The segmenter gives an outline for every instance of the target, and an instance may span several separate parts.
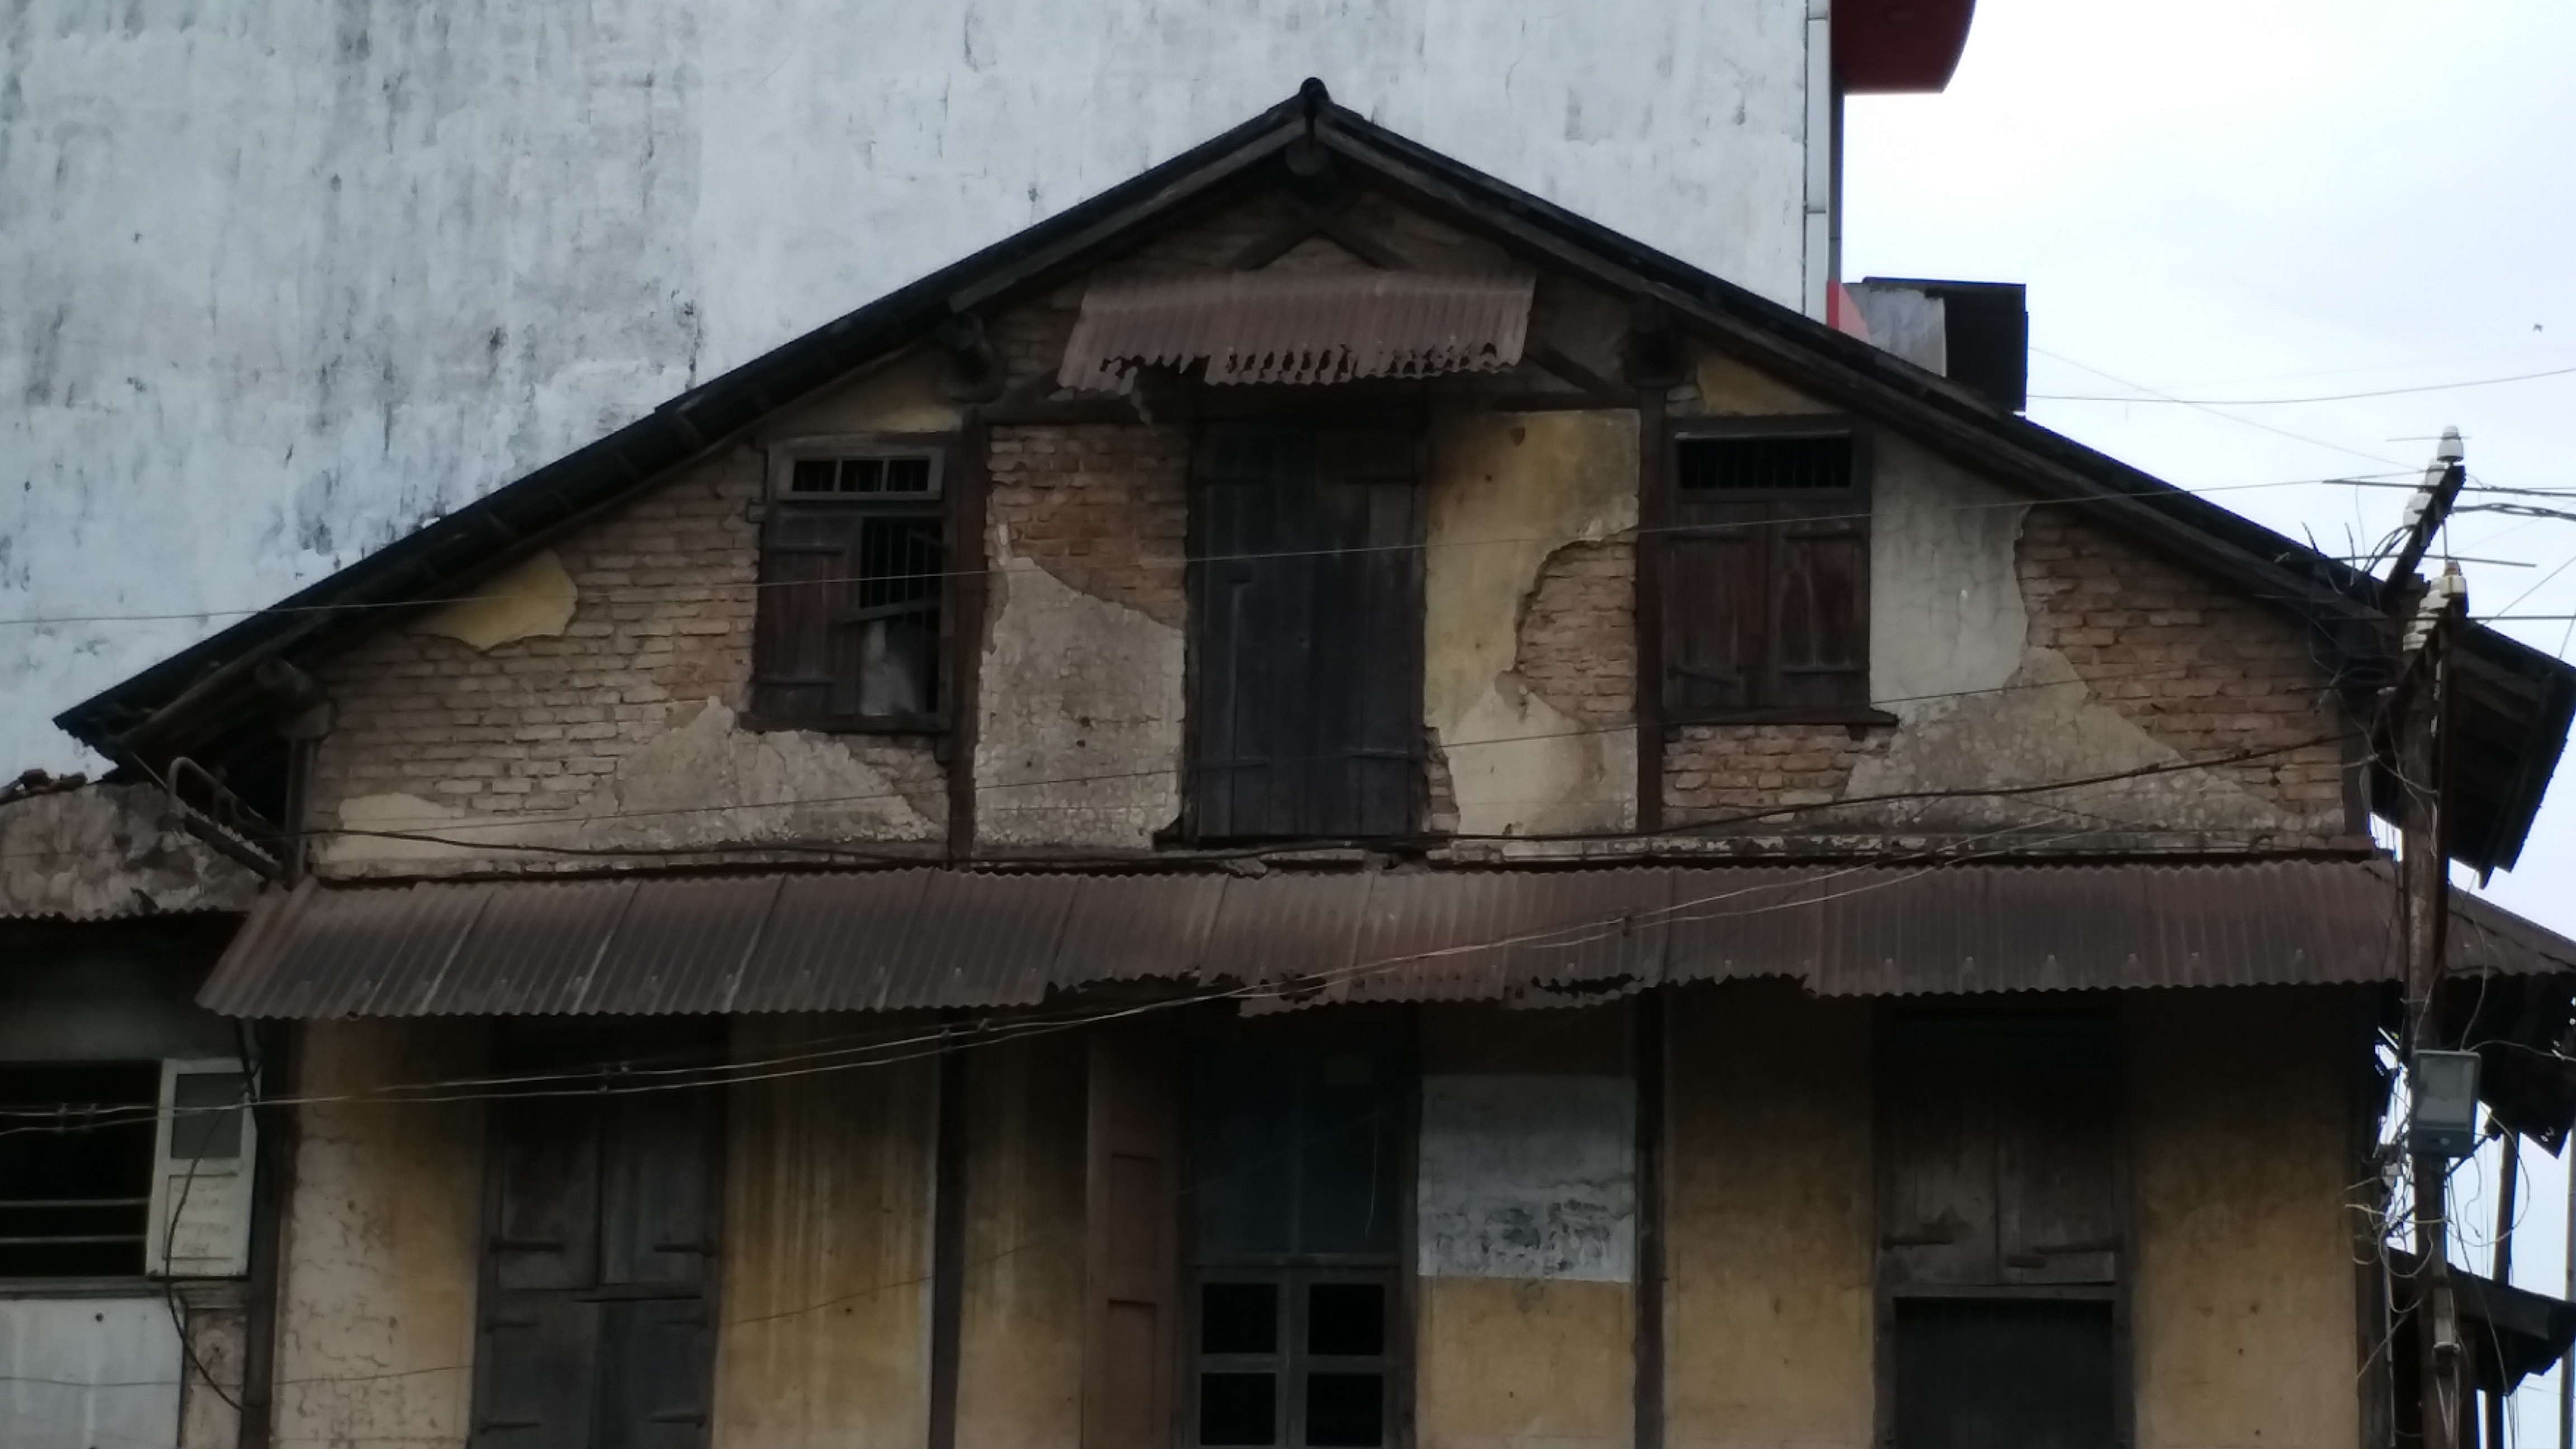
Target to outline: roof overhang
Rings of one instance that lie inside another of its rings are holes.
[[[200,1002],[228,1016],[302,1018],[511,1014],[683,1014],[1026,1007],[1091,988],[1141,982],[1268,1007],[1379,1001],[1494,1000],[1566,1005],[1666,983],[1787,977],[1820,994],[1854,996],[2385,982],[2399,978],[2396,883],[2377,859],[2207,863],[1746,866],[1232,874],[987,872],[935,869],[305,887],[266,899],[208,982]],[[2524,978],[2576,974],[2576,943],[2467,896],[2458,899],[2450,952],[2454,972]]]

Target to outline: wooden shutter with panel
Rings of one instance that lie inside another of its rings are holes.
[[[1169,1449],[1178,1298],[1178,1131],[1173,1068],[1165,1038],[1147,1027],[1095,1030],[1091,1044],[1087,1133],[1086,1309],[1081,1420],[1083,1449]]]
[[[1193,832],[1206,839],[1381,837],[1418,830],[1421,797],[1423,620],[1417,433],[1410,429],[1263,426],[1212,428],[1199,450],[1192,503],[1190,755]]]
[[[1668,722],[1685,723],[1733,717],[1845,717],[1868,707],[1868,494],[1856,436],[1837,430],[1679,438],[1675,442],[1674,528],[1654,544],[1660,551],[1665,707]]]
[[[478,1449],[694,1449],[706,1442],[711,1409],[714,1341],[712,1296],[720,1163],[719,1096],[710,1090],[618,1091],[503,1101],[493,1107],[487,1179],[486,1234],[471,1445]]]
[[[950,521],[941,485],[954,451],[952,439],[915,436],[884,447],[866,443],[818,450],[811,444],[782,448],[764,526],[755,622],[750,718],[761,727],[830,730],[921,731],[945,727],[948,702]],[[829,487],[834,472],[865,470],[869,481],[865,487]],[[908,465],[900,489],[884,482],[898,465]],[[827,486],[799,491],[818,467]]]
[[[2037,1016],[2024,1019],[1930,1017],[1899,1021],[1889,1046],[1883,1092],[1882,1264],[1892,1284],[1977,1287],[2109,1283],[2118,1279],[2123,1223],[2115,1055],[2108,1025],[2092,1018]]]

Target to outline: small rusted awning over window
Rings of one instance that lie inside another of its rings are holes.
[[[1209,383],[1319,384],[1507,370],[1522,360],[1534,283],[1530,275],[1451,275],[1402,272],[1287,274],[1258,272],[1199,277],[1094,282],[1087,290],[1058,374],[1062,387],[1125,393],[1141,368],[1195,369]]]
[[[2382,982],[2399,976],[2396,881],[2379,862],[2302,860],[2213,864],[1774,866],[1314,873],[1020,873],[927,868],[304,888],[264,899],[204,988],[200,1003],[230,1016],[306,1018],[472,1014],[727,1013],[1027,1006],[1088,987],[1152,981],[1181,991],[1227,993],[1254,1009],[1362,1001],[1497,1000],[1563,1005],[1659,984],[1786,976],[1830,996]],[[2576,944],[2467,895],[2458,897],[2449,946],[2453,972],[2527,978],[2576,972]]]

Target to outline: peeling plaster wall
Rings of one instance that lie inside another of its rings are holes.
[[[818,839],[927,847],[945,839],[946,773],[922,738],[748,729],[739,717],[749,693],[766,454],[744,446],[717,456],[489,582],[471,599],[364,640],[317,671],[334,704],[334,728],[317,753],[312,796],[315,823],[327,829],[316,868],[342,876],[459,872],[503,863],[524,871],[598,862],[562,850],[651,852]],[[767,438],[924,429],[956,417],[936,391],[935,367],[902,359],[808,400],[763,431]]]
[[[256,607],[836,315],[1199,143],[1320,75],[1341,100],[1431,146],[1792,306],[1804,295],[1806,4],[1793,0],[1699,7],[1621,0],[1584,7],[1407,0],[1281,8],[1245,0],[986,0],[953,9],[781,0],[613,0],[587,7],[427,9],[380,0],[174,0],[149,6],[31,0],[0,24],[0,383],[0,459],[0,614],[91,615]],[[0,660],[0,760],[70,766],[78,751],[44,722],[58,710],[215,628],[173,620],[14,631]]]
[[[2359,1438],[2352,1224],[2349,1215],[2351,1078],[2362,1054],[2351,997],[2331,987],[2134,993],[2123,1002],[2137,1252],[2133,1313],[2138,1449],[2341,1449]]]
[[[931,1211],[937,1063],[918,1060],[853,1072],[794,1075],[735,1087],[730,1115],[713,1434],[713,1449],[915,1449],[927,1430]],[[885,1018],[738,1018],[734,1047],[737,1059],[762,1059],[848,1042],[855,1031],[895,1031]]]
[[[1518,1012],[1477,1005],[1423,1011],[1423,1115],[1418,1173],[1417,1440],[1426,1449],[1565,1448],[1628,1443],[1632,1422],[1634,1295],[1634,1096],[1625,1041],[1631,1016],[1623,1007]]]
[[[1765,981],[1683,989],[1673,995],[1668,1016],[1667,1435],[1675,1449],[1868,1449],[1874,1438],[1873,1218],[1871,1002],[1815,1000],[1788,983]]]
[[[2318,741],[2340,728],[2323,679],[2295,625],[2057,510],[2039,509],[1899,436],[1875,433],[1870,576],[1871,682],[1874,703],[1898,720],[1892,728],[1827,725],[1704,726],[1681,729],[1666,749],[1666,803],[1676,824],[1721,817],[1724,835],[1754,843],[1784,834],[1975,834],[2009,829],[2051,840],[2180,845],[2313,844],[2343,832],[2340,750]],[[1866,797],[2024,785],[2150,768],[2162,773],[2039,795],[1869,802]],[[2251,750],[2280,751],[2257,761],[2167,770]],[[1793,814],[1741,822],[1736,815],[1793,806]],[[1722,383],[1739,397],[1753,392],[1748,373]],[[1699,368],[1703,390],[1723,371],[1712,358]]]
[[[0,916],[40,916],[93,919],[161,913],[246,910],[258,892],[258,877],[183,831],[164,793],[153,785],[96,785],[39,794],[0,804]]]
[[[992,438],[987,616],[975,768],[978,840],[998,846],[1142,851],[1179,816],[1186,707],[1183,563],[1188,439],[1179,429],[1147,426],[997,427]]]
[[[280,1444],[326,1444],[338,1449],[461,1449],[468,1435],[483,1178],[481,1113],[477,1104],[396,1105],[327,1100],[393,1085],[465,1077],[483,1068],[488,1052],[480,1023],[414,1020],[318,1022],[305,1025],[302,1092],[323,1099],[299,1109],[299,1138],[280,1289],[275,1434]]]
[[[1635,819],[1635,746],[1630,701],[1634,678],[1633,605],[1617,591],[1567,591],[1551,597],[1565,607],[1533,617],[1543,575],[1558,561],[1635,527],[1639,426],[1635,412],[1567,412],[1452,416],[1435,433],[1425,526],[1425,716],[1434,747],[1444,753],[1460,833],[1486,835],[1629,828]],[[1533,628],[1573,624],[1574,646],[1550,654],[1546,673],[1534,680],[1524,643]]]

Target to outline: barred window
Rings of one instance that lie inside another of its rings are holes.
[[[948,683],[943,666],[948,590],[947,517],[942,495],[944,454],[933,447],[791,452],[776,471],[762,553],[753,683],[753,717],[764,726],[826,730],[925,730],[945,724]]]

